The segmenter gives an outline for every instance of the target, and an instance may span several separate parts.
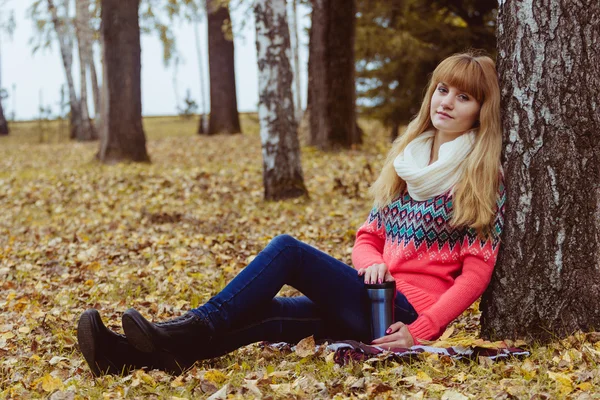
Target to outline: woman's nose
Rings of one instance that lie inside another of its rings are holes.
[[[450,101],[446,100],[445,100],[441,103],[441,107],[444,109],[451,109],[452,107],[452,105]]]

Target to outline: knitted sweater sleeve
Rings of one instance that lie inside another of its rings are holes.
[[[435,304],[420,314],[416,321],[407,326],[417,345],[419,339],[432,340],[440,336],[448,324],[454,320],[482,295],[489,283],[497,257],[500,243],[500,237],[504,224],[504,215],[506,195],[504,185],[501,179],[499,190],[495,220],[491,237],[486,240],[478,240],[475,230],[467,229],[461,248],[462,270],[460,275],[455,280],[453,286],[443,293]]]
[[[354,246],[352,252],[352,260],[354,268],[358,270],[366,268],[373,264],[380,263],[384,263],[383,256],[383,251],[385,243],[385,226],[381,214],[381,210],[377,208],[373,208],[370,213],[367,219],[357,232]]]

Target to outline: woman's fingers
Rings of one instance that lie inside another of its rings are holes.
[[[403,340],[403,336],[397,332],[390,334],[376,339],[372,341],[372,344],[380,345],[381,344],[392,343],[396,342],[401,341]]]
[[[373,340],[371,344],[384,348],[388,349],[395,348],[409,348],[414,345],[414,341],[407,328],[404,324],[400,323],[396,323],[389,327],[391,328],[393,326],[397,327],[401,324],[400,330],[377,339]]]
[[[385,264],[374,264],[358,271],[358,276],[364,276],[364,282],[368,284],[382,283],[387,280],[394,280]]]
[[[389,271],[389,270],[386,269],[386,271],[384,281],[395,281],[395,280]]]
[[[399,331],[405,324],[401,322],[394,322],[386,331],[386,333],[394,333]]]

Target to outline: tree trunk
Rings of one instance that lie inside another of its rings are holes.
[[[256,0],[255,5],[257,59],[259,72],[259,114],[263,159],[263,176],[266,200],[277,200],[307,195],[307,191],[304,184],[297,133],[297,123],[294,113],[292,90],[293,76],[290,63],[291,55],[289,33],[286,17],[286,0]]]
[[[106,163],[113,163],[123,161],[150,162],[146,149],[146,141],[142,125],[141,102],[141,59],[140,32],[138,12],[139,0],[102,0],[102,9],[101,13],[104,48],[105,74],[107,102],[107,116],[104,121],[105,129],[101,142],[99,156],[100,160]]]
[[[107,135],[107,127],[106,123],[108,116],[108,84],[106,78],[107,74],[106,69],[106,61],[104,55],[104,40],[102,32],[102,21],[101,23],[99,40],[101,63],[100,63],[102,74],[102,80],[99,89],[100,89],[99,98],[99,109],[97,110],[96,121],[96,127],[100,141]]]
[[[498,37],[499,53],[498,66],[502,89],[502,122],[504,133],[504,168],[508,193],[503,242],[492,281],[482,300],[482,335],[493,339],[516,338],[532,338],[544,341],[568,335],[577,330],[599,329],[600,325],[600,170],[600,105],[598,101],[600,78],[600,5],[597,0],[587,0],[577,3],[566,0],[524,0],[501,3],[499,14]]]
[[[0,102],[0,135],[7,135],[9,134],[9,130],[7,121],[4,114],[3,107],[1,101]]]
[[[202,49],[199,30],[200,18],[198,14],[192,22],[194,26],[195,41],[198,65],[199,78],[200,100],[200,116],[198,124],[198,129],[197,133],[201,135],[207,133],[208,129],[205,125],[207,121],[206,115],[207,113],[206,98],[205,81],[205,77],[203,65]]]
[[[302,119],[302,104],[300,71],[299,52],[300,46],[297,25],[297,0],[290,0],[291,12],[290,18],[291,23],[290,23],[292,50],[294,64],[294,100],[296,121],[300,123]]]
[[[7,135],[9,134],[9,130],[6,118],[4,114],[3,106],[2,104],[2,100],[0,97],[0,135]],[[2,78],[1,80],[2,74],[1,67],[2,65],[1,61],[2,57],[2,49],[1,47],[2,39],[0,36],[0,91],[2,88]],[[14,114],[15,110],[13,110]]]
[[[100,129],[102,111],[101,110],[102,106],[100,81],[99,82],[95,60],[94,45],[96,41],[93,39],[96,35],[92,29],[92,42],[90,44],[90,51],[89,64],[88,66],[90,71],[93,95],[95,116],[95,123],[96,131],[99,136]],[[96,7],[100,7],[100,4],[95,0],[92,4],[92,15],[96,15],[97,10]],[[103,55],[102,35],[100,34],[98,39],[98,43],[100,48],[100,55]],[[102,72],[102,65],[100,65],[100,72]]]
[[[91,58],[87,61],[89,61],[88,66],[90,72],[94,104],[94,108],[96,124],[100,121],[100,110],[101,106],[99,81],[98,80],[96,68],[92,51]]]
[[[208,134],[229,133],[241,133],[237,104],[234,62],[234,47],[228,6],[223,6],[221,0],[206,0],[207,8],[209,59],[210,99],[210,113]],[[224,27],[230,27],[225,31]]]
[[[53,0],[47,0],[49,13],[50,12],[54,28],[58,38],[62,61],[65,71],[69,94],[70,106],[71,110],[70,117],[70,139],[77,139],[87,137],[83,130],[81,111],[79,100],[77,97],[72,74],[72,42],[64,23],[58,16],[57,10],[54,4]]]
[[[89,9],[90,5],[89,0],[76,0],[76,7],[75,30],[77,38],[80,70],[80,101],[82,125],[82,136],[77,138],[80,140],[93,140],[97,139],[97,135],[89,115],[89,111],[87,99],[87,70],[90,63],[91,56],[92,32],[90,24],[90,13]]]
[[[312,0],[313,11],[309,50],[309,75],[309,90],[312,100],[310,118],[311,144],[322,149],[329,149],[341,147],[347,148],[360,142],[360,135],[357,129],[355,105],[356,100],[355,85],[354,45],[356,4],[356,0]]]

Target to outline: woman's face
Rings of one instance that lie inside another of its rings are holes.
[[[453,86],[440,82],[437,86],[431,99],[430,116],[433,126],[439,131],[446,133],[457,135],[465,132],[473,127],[479,116],[481,105],[473,96]]]

